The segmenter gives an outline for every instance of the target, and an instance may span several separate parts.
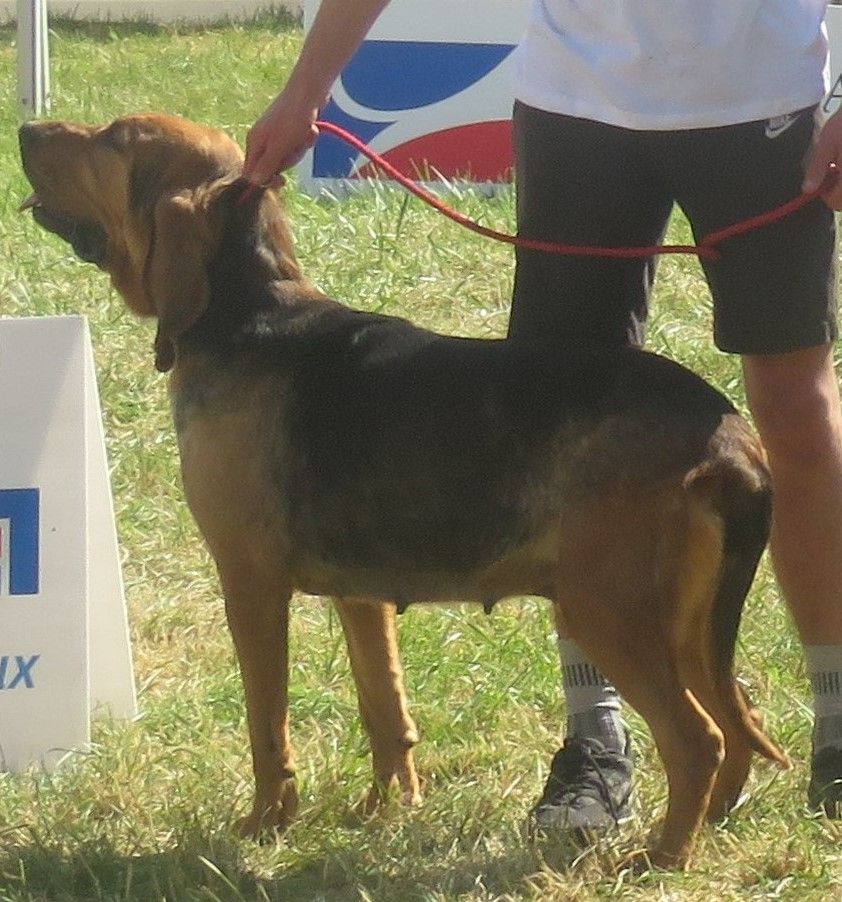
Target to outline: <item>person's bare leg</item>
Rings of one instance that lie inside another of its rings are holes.
[[[814,756],[809,795],[811,804],[837,817],[842,791],[842,411],[831,346],[818,346],[784,354],[743,356],[747,400],[769,457],[774,489],[774,506],[771,548],[773,565],[783,595],[791,611],[804,646],[815,699]]]

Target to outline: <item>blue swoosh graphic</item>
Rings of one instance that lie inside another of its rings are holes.
[[[342,85],[350,97],[359,104],[374,110],[407,110],[439,102],[471,86],[499,65],[514,50],[514,45],[370,40],[363,43],[341,75]]]
[[[350,175],[355,161],[358,155],[357,151],[335,136],[323,133],[319,137],[313,150],[313,177],[342,178]],[[321,113],[322,118],[344,128],[364,142],[367,143],[395,122],[370,122],[356,118],[347,113],[331,99]]]

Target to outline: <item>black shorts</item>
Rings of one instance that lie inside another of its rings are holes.
[[[775,207],[799,195],[805,159],[815,131],[813,110],[800,111],[790,123],[761,121],[725,127],[676,131],[637,131],[541,111],[516,102],[514,111],[518,228],[521,236],[565,243],[616,246],[662,244],[674,202],[686,213],[697,242],[709,233]],[[817,200],[779,222],[726,241],[720,261],[702,263],[714,302],[714,340],[722,350],[744,354],[779,353],[831,342],[837,337],[836,313],[835,216],[825,204]],[[594,341],[642,345],[655,260],[619,260],[556,255],[519,249],[509,333],[514,339]]]

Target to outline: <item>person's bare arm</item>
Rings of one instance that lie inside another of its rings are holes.
[[[279,94],[253,126],[247,136],[244,175],[255,184],[268,184],[280,171],[295,165],[314,142],[318,134],[315,124],[319,111],[326,103],[330,87],[359,46],[389,0],[323,0],[289,79]]]

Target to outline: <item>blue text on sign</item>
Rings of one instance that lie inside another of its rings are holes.
[[[6,655],[0,656],[0,690],[12,690],[18,688],[34,689],[35,685],[32,671],[35,665],[40,658],[39,654],[29,656],[17,655]]]

